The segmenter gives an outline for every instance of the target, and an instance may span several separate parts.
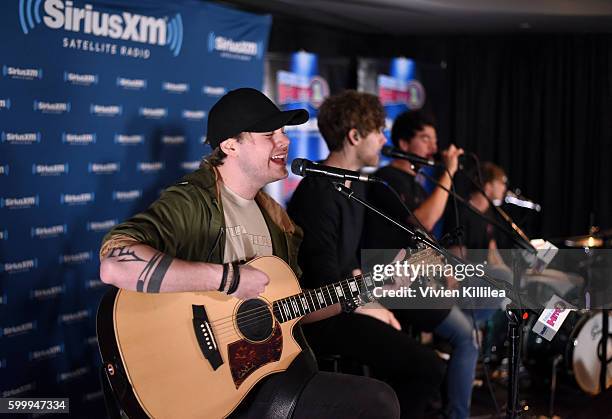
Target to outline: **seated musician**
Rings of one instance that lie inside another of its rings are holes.
[[[458,169],[458,158],[464,151],[452,145],[441,153],[447,171],[443,171],[438,181],[441,186],[437,186],[428,195],[420,182],[421,178],[408,160],[395,159],[388,165],[377,170],[374,174],[388,183],[399,195],[404,205],[386,188],[376,183],[368,191],[368,197],[371,203],[395,219],[409,225],[431,231],[444,214],[449,195],[442,187],[450,189],[452,178]],[[447,371],[447,381],[448,410],[451,418],[465,418],[469,416],[473,383],[478,355],[478,348],[474,335],[473,322],[456,304],[431,304],[438,309],[418,309],[396,310],[396,314],[403,324],[410,324],[421,330],[432,331],[437,335],[448,340],[453,348]],[[436,131],[433,118],[423,111],[408,111],[395,118],[391,133],[391,139],[394,146],[405,153],[411,153],[430,161],[438,150]],[[374,215],[367,214],[363,245],[369,249],[396,249],[413,246],[411,238],[397,227]],[[409,215],[404,206],[410,210],[413,216]],[[459,285],[455,280],[453,286]]]
[[[391,311],[381,306],[376,307],[344,307],[343,314],[305,326],[303,331],[317,354],[336,354],[370,366],[376,375],[386,379],[395,389],[400,401],[402,418],[423,417],[428,398],[436,394],[443,378],[444,365],[432,350],[419,344],[408,334],[403,332],[400,325]],[[298,259],[303,272],[302,283],[305,288],[314,288],[360,273],[360,242],[364,221],[364,208],[335,191],[329,178],[308,176],[301,180],[288,205],[288,213],[305,232]],[[365,166],[378,165],[380,151],[386,140],[383,134],[385,114],[377,96],[353,91],[346,91],[326,99],[319,109],[318,126],[330,152],[322,164],[350,170],[359,170]],[[350,186],[358,196],[364,197],[364,185],[353,181]]]
[[[297,125],[308,121],[306,110],[282,111],[261,92],[246,87],[226,93],[211,109],[208,118],[207,137],[213,151],[202,163],[198,170],[184,177],[182,181],[166,189],[149,208],[117,226],[105,236],[100,253],[101,260],[100,275],[104,282],[121,288],[147,293],[197,291],[219,291],[243,300],[254,298],[273,285],[266,273],[248,265],[232,264],[251,260],[258,256],[275,255],[287,262],[298,276],[297,256],[302,234],[280,206],[261,190],[266,184],[288,177],[286,163],[289,141],[282,128],[287,125]],[[286,372],[271,375],[234,414],[241,417],[348,418],[395,418],[399,416],[398,401],[392,389],[382,382],[364,377],[318,372],[308,346],[303,344],[303,350]],[[337,303],[326,311],[310,313],[302,320],[313,321],[340,311]],[[297,340],[301,333],[298,325],[293,329]],[[288,399],[278,396],[289,391]]]

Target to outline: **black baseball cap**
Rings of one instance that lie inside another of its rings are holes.
[[[287,125],[299,125],[309,120],[309,113],[304,109],[282,111],[267,97],[261,92],[252,88],[240,88],[229,92],[217,101],[209,111],[207,130],[207,141],[213,149],[226,139],[233,137],[243,132],[270,132]]]

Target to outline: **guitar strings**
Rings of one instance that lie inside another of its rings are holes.
[[[417,263],[429,259],[429,254],[434,251],[431,249],[426,249],[419,252],[410,257],[405,260],[409,260],[416,259]],[[211,324],[220,324],[218,323],[224,320],[231,321],[237,316],[232,315],[223,317],[211,322]],[[354,280],[361,279],[366,275],[361,274],[338,282],[341,283],[347,283],[348,286],[348,280]],[[258,308],[251,309],[244,312],[241,314],[245,314],[263,307],[256,307]],[[333,284],[329,284],[320,288],[326,288],[329,294],[328,287],[333,286]],[[301,294],[286,297],[277,301],[290,298],[295,297]],[[316,290],[308,290],[300,294],[310,293]]]
[[[238,315],[232,315],[221,318],[210,323],[213,325],[219,326],[232,322],[232,328],[234,319],[239,320],[244,320],[250,317],[256,316],[265,312],[269,313],[271,305],[265,305],[248,310],[243,312]],[[427,259],[429,255],[423,255],[423,253],[431,253],[431,249],[427,249],[424,251],[418,253],[418,258],[414,256],[409,259],[418,259],[417,262]],[[301,294],[308,294],[312,301],[314,301],[311,294],[315,290],[309,290]],[[331,284],[323,287],[331,297],[331,292],[328,290]],[[350,279],[354,280],[363,278],[363,275],[359,275],[351,278]],[[339,282],[340,284],[344,283],[348,286],[349,278]],[[283,299],[297,298],[300,294],[297,294]],[[335,291],[337,298],[339,298],[338,294]],[[220,330],[224,329],[220,326]]]
[[[275,318],[273,311],[273,305],[266,304],[243,312],[237,315],[231,315],[216,320],[210,323],[219,333],[219,337],[224,336],[229,331],[235,334],[234,320],[239,321],[244,321],[241,326],[249,326],[258,323],[271,317]],[[426,249],[406,259],[418,263],[429,258],[434,249]],[[328,293],[333,301],[329,287],[334,285],[329,284],[323,287]],[[349,278],[339,282],[342,288],[343,282],[349,288]],[[307,294],[314,303],[311,293],[315,290],[311,290],[300,293]],[[353,280],[362,279],[364,275],[358,275],[351,278]],[[296,294],[283,299],[297,298],[301,294]],[[334,290],[337,298],[339,299],[338,293]],[[274,302],[278,303],[281,299]]]
[[[218,330],[221,334],[229,328],[233,330],[234,328],[234,319],[241,321],[241,326],[249,326],[257,323],[262,320],[267,319],[270,313],[272,317],[276,317],[273,313],[269,304],[264,305],[247,311],[235,316],[228,316],[223,319],[228,319],[222,322],[217,321],[210,323],[215,326],[214,329]],[[329,289],[330,285],[320,288],[325,288],[333,303],[332,293]],[[313,289],[307,292],[314,306],[314,299],[312,296]],[[345,285],[348,290],[349,286],[349,279],[344,280],[339,283],[346,283]],[[301,294],[293,295],[284,299],[292,298],[292,297],[296,298]],[[338,299],[339,297],[336,291],[335,293]],[[309,312],[317,311],[319,309],[316,309]],[[344,291],[345,287],[341,285]],[[351,279],[355,279],[358,277],[354,277]],[[301,293],[306,295],[306,292]],[[275,301],[278,303],[279,300]],[[249,311],[250,313],[246,315]]]
[[[210,322],[210,324],[215,326],[230,322],[233,322],[234,319],[242,319],[252,314],[256,314],[263,310],[268,310],[271,305],[267,304],[265,306],[261,306],[251,309],[245,311],[237,315],[232,314],[228,316],[222,317]],[[275,301],[275,303],[291,298],[297,298],[299,295],[308,293],[309,295],[317,290],[308,290],[301,293],[286,297]],[[345,283],[348,287],[348,280],[355,280],[361,277],[361,275],[360,275],[338,282]],[[329,291],[329,287],[332,285],[327,285],[320,288],[325,288],[330,296],[331,298],[331,294]]]
[[[237,319],[243,320],[247,317],[249,317],[246,322],[241,323],[241,326],[251,326],[269,318],[267,314],[270,314],[270,304],[265,306],[261,306],[250,310],[252,312],[249,316],[243,316],[239,315],[233,317]],[[225,321],[222,325],[217,324],[214,328],[218,336],[224,336],[229,331],[234,333],[235,329],[233,319]],[[350,291],[349,279],[338,282],[345,283],[346,288],[346,289]],[[329,288],[331,285],[320,288],[325,288],[333,301]],[[315,301],[311,294],[310,296],[312,301]],[[272,317],[275,318],[274,314],[272,312]],[[344,291],[345,287],[341,285]],[[296,297],[296,296],[287,297],[287,298]],[[355,279],[359,276],[351,278]],[[309,312],[317,311],[317,309]],[[227,318],[233,316],[228,316]]]

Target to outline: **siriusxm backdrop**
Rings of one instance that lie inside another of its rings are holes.
[[[328,153],[328,149],[318,130],[317,123],[318,108],[329,95],[349,88],[354,71],[350,65],[350,60],[345,57],[321,57],[315,54],[302,51],[291,54],[269,54],[266,61],[265,74],[265,92],[271,98],[284,110],[303,108],[308,110],[310,117],[307,123],[297,126],[289,126],[284,129],[291,141],[288,158],[289,162],[298,157],[314,160],[324,159]],[[285,204],[302,178],[291,173],[288,178],[267,186],[265,190],[279,202]]]
[[[390,139],[390,129],[395,118],[401,113],[410,109],[419,109],[427,105],[433,113],[439,110],[434,105],[447,101],[434,89],[430,89],[436,93],[428,98],[425,92],[433,85],[440,85],[444,70],[402,57],[389,59],[371,58],[359,58],[356,73],[349,57],[321,57],[313,53],[303,51],[290,54],[269,54],[266,61],[265,74],[265,92],[283,109],[306,108],[310,114],[310,120],[305,124],[293,127],[285,127],[291,142],[289,161],[299,157],[320,161],[328,156],[328,149],[317,128],[318,109],[326,97],[348,88],[352,88],[356,77],[357,90],[378,95],[383,105],[387,116],[385,133]],[[266,190],[279,202],[286,203],[302,178],[291,173],[287,179],[267,186]],[[447,117],[444,110],[440,110],[442,119]],[[388,161],[383,159],[380,164],[384,164]]]
[[[0,69],[0,296],[0,396],[70,396],[72,412],[91,410],[102,401],[97,376],[98,357],[95,333],[95,314],[98,302],[106,287],[98,280],[98,250],[102,235],[118,222],[149,204],[162,188],[198,166],[200,158],[209,150],[203,143],[207,110],[225,91],[242,86],[262,87],[264,58],[271,21],[270,17],[253,15],[197,1],[165,1],[159,0],[121,1],[7,0],[0,2]]]

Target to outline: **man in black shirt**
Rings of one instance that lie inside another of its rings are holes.
[[[467,418],[469,414],[472,387],[478,355],[478,348],[474,338],[472,322],[456,305],[449,309],[418,309],[396,310],[401,323],[410,324],[424,330],[431,331],[450,341],[453,351],[447,373],[448,408],[451,418]],[[429,196],[420,183],[420,175],[408,161],[396,159],[389,165],[378,170],[375,175],[388,183],[398,194],[404,205],[410,210],[410,214],[392,193],[381,185],[375,184],[368,190],[368,201],[379,209],[401,222],[430,232],[443,215],[448,198],[448,193],[437,185]],[[438,150],[436,132],[432,117],[420,111],[408,111],[397,117],[392,128],[392,141],[394,146],[404,152],[411,153],[430,160]],[[399,249],[413,246],[410,237],[391,223],[369,213],[366,218],[363,244],[366,249]],[[438,181],[445,189],[450,189],[452,179],[458,168],[458,158],[464,151],[452,145],[441,153],[447,171],[443,171]],[[435,307],[441,307],[436,301]]]
[[[437,391],[443,377],[443,365],[432,350],[420,345],[404,332],[392,312],[381,306],[375,308],[345,307],[345,312],[334,317],[304,326],[304,331],[315,352],[319,354],[336,354],[369,365],[377,375],[388,380],[396,391],[400,404],[402,417],[419,417],[423,415],[427,399]],[[334,190],[330,179],[307,176],[301,181],[288,206],[288,212],[292,218],[304,231],[304,237],[297,260],[303,272],[303,288],[311,288],[334,282],[360,273],[360,239],[363,227],[364,211],[361,206]],[[350,90],[326,99],[319,110],[318,126],[331,153],[322,164],[358,171],[365,166],[378,165],[380,151],[386,140],[383,134],[385,114],[378,97]],[[363,198],[363,185],[355,182],[347,185]]]

